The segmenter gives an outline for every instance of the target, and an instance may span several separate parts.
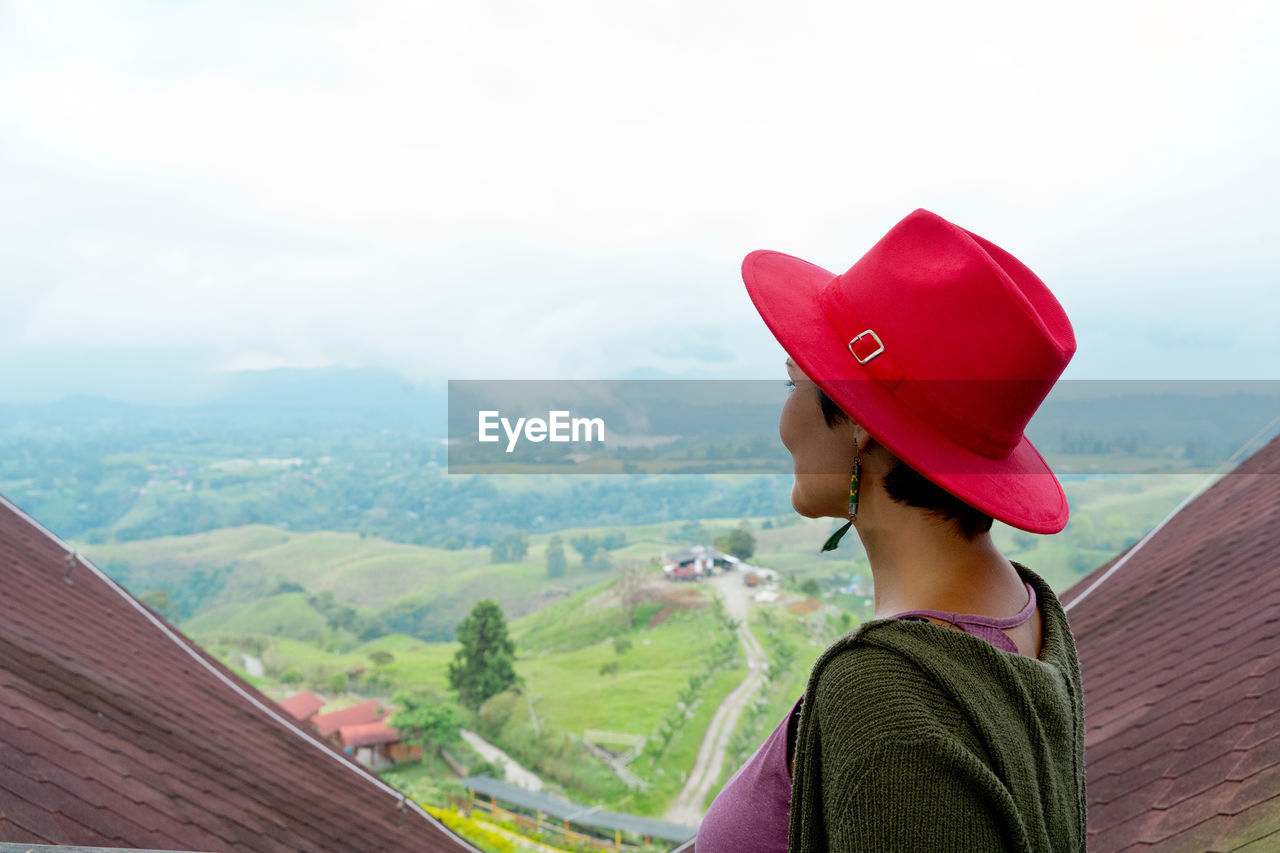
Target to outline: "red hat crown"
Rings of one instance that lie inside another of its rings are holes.
[[[1076,351],[1074,332],[1062,306],[1039,278],[1013,256],[992,243],[921,208],[906,216],[845,273],[835,277],[817,293],[823,314],[848,350],[841,376],[811,377],[820,383],[873,379],[881,383],[905,406],[971,451],[991,459],[1005,459],[1023,438],[1024,428]]]

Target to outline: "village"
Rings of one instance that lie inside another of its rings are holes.
[[[445,747],[430,747],[466,789],[466,797],[450,797],[450,806],[478,819],[485,817],[526,830],[537,837],[555,836],[565,842],[617,850],[629,844],[678,843],[689,838],[689,825],[614,812],[576,802],[544,792],[542,780],[474,732],[463,730],[461,736],[499,772],[474,774]],[[697,544],[658,554],[644,577],[650,593],[667,602],[690,603],[689,595],[666,593],[650,582],[707,584],[706,595],[719,597],[733,617],[745,621],[750,605],[785,605],[790,612],[818,627],[840,611],[806,594],[788,596],[783,590],[780,572],[750,563],[711,545]],[[407,734],[391,723],[397,707],[391,702],[348,695],[341,700],[353,703],[320,713],[335,703],[310,690],[301,690],[281,700],[278,705],[299,724],[369,770],[379,772],[425,760],[422,744],[405,742]],[[707,775],[720,772],[731,727],[708,731],[697,764],[701,773],[689,781],[671,814],[679,814],[682,807],[693,824],[705,803],[694,797],[711,783]],[[587,731],[582,737],[589,750],[632,785],[645,786],[625,765],[643,749],[646,738]],[[749,635],[742,641],[752,664],[746,682],[724,701],[718,715],[739,715],[761,686],[760,674],[769,666],[762,649]],[[626,740],[620,748],[609,741]]]
[[[438,753],[466,789],[467,797],[450,797],[449,807],[477,818],[484,816],[537,837],[553,836],[565,844],[617,851],[627,847],[651,847],[655,842],[675,845],[688,840],[693,834],[689,827],[580,804],[542,791],[542,781],[473,732],[462,731],[464,738],[503,769],[511,781],[487,775],[472,775],[443,747]],[[372,771],[423,760],[424,746],[401,743],[404,734],[388,723],[396,706],[372,699],[323,714],[316,713],[327,703],[311,691],[301,691],[281,701],[278,705],[300,724],[309,727],[315,734]],[[520,836],[492,823],[483,824],[492,831]]]
[[[392,703],[370,698],[324,713],[319,712],[332,702],[309,690],[301,690],[280,701],[280,707],[299,723],[310,727],[318,735],[367,768],[377,771],[399,764],[421,760],[423,756],[423,746],[402,743],[401,733],[390,723],[392,713],[397,709]],[[780,574],[774,570],[754,565],[709,545],[694,545],[681,549],[663,553],[654,560],[661,568],[661,578],[669,582],[701,582],[731,576],[745,589],[742,593],[726,589],[727,584],[719,583],[714,594],[728,592],[730,601],[750,601],[761,604],[774,604],[782,599]],[[804,594],[790,605],[791,612],[802,614],[819,613],[822,617],[838,613],[838,609]],[[442,757],[458,775],[466,776],[466,768],[442,750]],[[251,670],[261,671],[261,662],[246,655]],[[851,586],[847,591],[862,593],[861,588]],[[732,609],[742,615],[739,606]]]

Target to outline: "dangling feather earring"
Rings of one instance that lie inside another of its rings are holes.
[[[848,512],[850,520],[842,527],[831,535],[820,550],[824,552],[836,549],[840,541],[856,519],[859,496],[860,482],[860,453],[855,437],[854,441],[855,449],[855,460],[851,478]]]

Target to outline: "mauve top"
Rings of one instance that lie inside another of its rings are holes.
[[[787,766],[788,753],[794,740],[803,693],[766,740],[725,785],[707,811],[696,836],[695,847],[698,853],[786,853],[788,839],[791,781]],[[1027,623],[1036,609],[1035,589],[1024,580],[1029,596],[1028,604],[1015,616],[1001,618],[927,610],[908,611],[891,617],[922,621],[926,615],[943,619],[1005,651],[1017,653],[1017,646],[1002,630]]]

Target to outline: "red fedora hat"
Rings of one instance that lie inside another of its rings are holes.
[[[1007,251],[927,210],[919,209],[902,219],[844,274],[837,275],[800,259],[773,251],[754,251],[744,259],[742,271],[748,293],[771,332],[808,377],[895,456],[956,497],[1011,526],[1039,534],[1062,531],[1068,519],[1068,505],[1059,480],[1024,434],[1024,428],[1076,351],[1073,329],[1061,305],[1040,279]]]

